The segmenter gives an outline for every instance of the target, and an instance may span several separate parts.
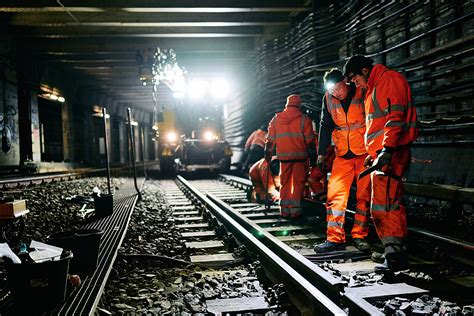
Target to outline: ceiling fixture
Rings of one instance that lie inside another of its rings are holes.
[[[66,101],[60,90],[56,88],[43,84],[42,85],[41,83],[40,88],[41,93],[38,94],[38,97],[52,101],[56,101],[62,103]]]

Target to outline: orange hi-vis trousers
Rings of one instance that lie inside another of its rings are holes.
[[[306,181],[307,167],[306,162],[289,162],[281,161],[280,178],[281,183],[280,194],[280,215],[283,217],[288,217],[297,218],[301,216],[302,210],[301,202],[303,197],[304,186]]]
[[[401,146],[393,153],[390,165],[390,169],[386,173],[378,172],[371,173],[372,183],[371,213],[377,233],[385,248],[385,255],[406,250],[403,241],[407,233],[407,226],[405,208],[402,204],[403,190],[402,177],[406,171],[411,161],[411,152],[409,146]]]
[[[326,203],[327,213],[327,240],[337,243],[345,243],[345,237],[344,225],[345,221],[345,213],[352,183],[364,169],[364,162],[367,154],[348,159],[336,157],[334,161],[328,185],[327,204]],[[368,234],[369,229],[368,225],[368,221],[370,205],[370,177],[366,176],[356,183],[357,187],[356,195],[357,203],[355,212],[354,225],[351,232],[353,239],[358,238],[365,238]]]

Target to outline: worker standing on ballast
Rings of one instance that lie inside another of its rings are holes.
[[[302,216],[302,202],[304,187],[306,181],[307,169],[306,161],[309,157],[311,166],[315,165],[316,159],[315,137],[311,119],[300,111],[301,99],[298,95],[292,94],[287,99],[284,110],[276,114],[269,123],[268,131],[265,148],[265,159],[270,162],[274,149],[276,145],[276,154],[280,162],[280,180],[281,184],[280,195],[280,214],[281,218],[298,219]]]
[[[357,87],[353,84],[349,84],[339,69],[334,68],[324,74],[324,84],[327,90],[323,98],[321,115],[317,165],[322,169],[326,169],[327,149],[332,139],[334,144],[336,157],[333,163],[328,185],[327,201],[326,205],[327,211],[327,238],[325,242],[314,247],[315,252],[320,253],[346,249],[346,239],[344,227],[346,210],[352,183],[356,180],[357,189],[356,194],[357,203],[355,211],[354,222],[351,233],[354,246],[361,251],[370,251],[370,246],[365,239],[369,231],[369,225],[370,178],[364,178],[357,182],[357,176],[364,168],[364,162],[367,156],[364,140],[365,126],[365,117],[364,104],[365,90]]]
[[[409,166],[411,159],[410,145],[416,140],[418,134],[416,109],[413,105],[410,86],[403,75],[380,64],[373,65],[373,60],[361,55],[351,56],[344,66],[344,74],[359,87],[367,90],[365,100],[366,126],[365,141],[368,155],[365,166],[375,166],[377,170],[371,173],[372,188],[371,193],[371,214],[378,234],[385,247],[385,262],[375,267],[375,271],[381,273],[399,271],[408,268],[408,257],[404,240],[407,233],[407,228],[405,208],[402,203],[403,189],[402,178]]]

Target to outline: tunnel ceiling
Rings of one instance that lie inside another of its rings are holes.
[[[238,0],[176,0],[113,0],[99,1],[71,0],[53,1],[13,0],[0,2],[0,12],[9,34],[17,40],[20,48],[30,51],[34,59],[54,67],[58,66],[90,79],[85,83],[98,94],[103,94],[122,104],[151,109],[152,88],[141,84],[138,78],[137,52],[149,48],[170,48],[175,50],[179,64],[185,67],[189,73],[205,76],[239,71],[245,61],[262,43],[287,31],[292,20],[311,11],[311,0],[268,0],[260,1]],[[167,88],[160,85],[158,97],[171,103],[171,94]]]

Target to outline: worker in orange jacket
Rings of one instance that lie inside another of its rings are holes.
[[[326,201],[327,186],[328,182],[327,179],[328,169],[330,172],[335,156],[334,152],[334,148],[331,144],[327,149],[326,170],[321,169],[319,166],[311,167],[307,179],[306,185],[307,187],[304,195],[308,198],[317,200],[322,201]],[[318,133],[315,133],[315,139],[318,140]],[[316,148],[319,146],[316,140]]]
[[[278,159],[271,160],[270,164],[263,158],[258,161],[250,168],[249,175],[253,185],[254,189],[252,196],[252,200],[258,203],[275,202],[279,200],[280,196],[279,192],[280,186],[280,178],[279,174],[280,170],[280,164]]]
[[[385,262],[375,267],[376,272],[398,271],[408,268],[408,258],[404,241],[407,231],[405,207],[402,203],[402,178],[408,167],[411,159],[410,145],[415,141],[418,135],[416,108],[412,104],[411,90],[407,81],[403,75],[380,64],[373,65],[373,60],[361,55],[351,56],[344,66],[344,74],[359,87],[367,89],[365,101],[366,123],[365,139],[368,156],[365,165],[370,166],[375,165],[378,170],[371,173],[372,188],[371,205],[371,214],[378,234],[385,247]]]
[[[243,170],[246,171],[256,162],[260,159],[264,157],[264,151],[265,143],[267,132],[267,125],[262,125],[259,129],[255,130],[249,137],[246,142],[244,149],[244,151],[247,155],[246,161],[243,166]]]
[[[301,99],[298,95],[293,94],[287,97],[285,108],[282,112],[277,113],[269,123],[268,131],[265,148],[265,157],[268,162],[271,158],[276,144],[276,153],[281,165],[280,176],[281,185],[280,194],[280,216],[284,218],[299,219],[302,214],[301,200],[302,200],[307,171],[306,163],[308,156],[313,167],[316,162],[316,158],[315,137],[311,119],[300,111]]]
[[[325,242],[314,247],[315,252],[320,253],[346,249],[346,239],[344,227],[346,210],[352,183],[356,180],[357,189],[356,194],[357,202],[354,219],[354,224],[351,231],[352,239],[354,246],[361,251],[370,251],[370,246],[365,240],[369,230],[370,186],[370,178],[363,178],[357,181],[357,176],[364,168],[364,162],[367,156],[364,140],[365,126],[365,114],[363,101],[365,96],[365,90],[357,87],[353,84],[349,84],[339,69],[333,68],[324,75],[324,83],[327,90],[323,98],[321,115],[318,154],[318,164],[321,169],[326,169],[326,150],[331,141],[331,135],[334,144],[336,157],[333,163],[328,185],[328,193],[326,206],[327,210],[327,238]]]

